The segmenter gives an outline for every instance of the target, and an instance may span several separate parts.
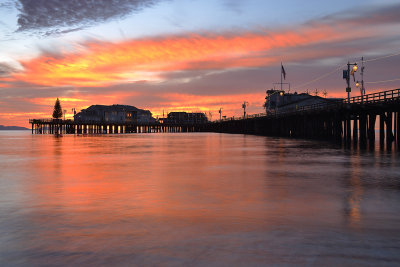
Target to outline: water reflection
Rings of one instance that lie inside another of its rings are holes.
[[[349,178],[345,185],[348,189],[347,196],[345,200],[344,210],[345,220],[350,227],[356,229],[360,228],[361,218],[361,204],[363,192],[363,189],[361,181],[362,170],[360,152],[356,150],[353,157],[349,157],[350,162],[349,171]]]
[[[318,142],[239,135],[209,134],[145,134],[55,138],[51,136],[10,136],[0,135],[1,155],[6,155],[1,163],[2,175],[0,181],[0,264],[5,265],[44,265],[50,262],[55,264],[102,265],[261,265],[267,264],[298,265],[377,265],[383,261],[390,265],[399,261],[400,241],[397,234],[400,219],[398,174],[400,166],[396,156],[379,152],[345,150],[339,146]]]

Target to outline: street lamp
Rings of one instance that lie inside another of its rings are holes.
[[[242,103],[242,107],[244,110],[244,118],[243,116],[244,120],[246,116],[246,107],[250,104],[246,101],[244,101],[243,105]]]
[[[343,79],[346,79],[347,85],[346,91],[348,94],[348,103],[350,103],[350,94],[351,90],[350,83],[350,67],[353,66],[352,68],[353,72],[356,72],[358,69],[357,63],[352,63],[348,62],[347,65],[347,70],[343,70]]]

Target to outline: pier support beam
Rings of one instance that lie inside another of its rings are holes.
[[[353,140],[354,144],[357,144],[358,142],[358,122],[356,114],[353,121]]]
[[[360,145],[365,145],[367,142],[367,115],[363,112],[364,113],[360,114],[359,123]]]
[[[388,113],[387,111],[386,122],[386,133],[387,149],[390,150],[392,145],[393,138],[392,125],[392,113],[390,110]]]
[[[370,146],[374,147],[375,141],[375,130],[376,118],[376,114],[369,114],[368,133],[368,137],[370,144]]]
[[[385,128],[384,130],[385,121],[386,117],[384,113],[381,113],[380,116],[380,130],[379,128],[380,134],[380,145],[382,149],[384,145],[385,133]]]

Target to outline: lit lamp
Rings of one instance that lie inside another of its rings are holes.
[[[357,63],[352,63],[348,62],[347,65],[347,70],[343,70],[343,79],[346,79],[347,84],[347,88],[346,88],[348,103],[350,103],[350,94],[351,90],[350,83],[350,75],[353,75],[354,78],[354,74],[358,69]],[[352,73],[350,73],[350,68],[352,65]]]
[[[358,88],[360,84],[359,85],[359,81],[356,82],[356,87]]]
[[[283,96],[283,92],[280,92],[280,96]]]

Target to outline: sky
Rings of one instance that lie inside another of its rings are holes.
[[[212,120],[219,118],[218,110],[222,108],[223,115],[230,117],[243,115],[242,102],[248,101],[247,114],[262,113],[267,89],[280,86],[281,61],[286,71],[285,90],[292,92],[326,92],[328,97],[346,97],[346,84],[342,77],[342,70],[348,62],[361,64],[361,56],[365,59],[364,80],[367,94],[379,91],[400,88],[400,1],[378,0],[326,1],[211,0],[0,0],[0,125],[29,126],[29,118],[50,118],[55,101],[59,97],[67,118],[73,117],[72,109],[80,110],[95,104],[126,104],[150,110],[155,118],[172,111],[203,112]],[[352,80],[352,96],[357,96],[361,93]],[[355,80],[361,80],[360,71],[355,74]]]

